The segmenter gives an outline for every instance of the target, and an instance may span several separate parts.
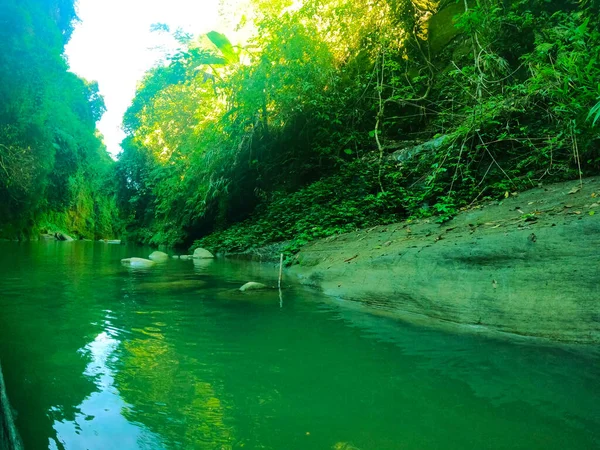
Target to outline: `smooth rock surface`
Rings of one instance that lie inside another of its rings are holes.
[[[193,258],[198,259],[208,259],[215,258],[213,254],[207,250],[202,248],[198,248],[194,250]]]
[[[182,260],[192,260],[194,258],[193,255],[181,255],[179,258]]]
[[[248,282],[241,287],[240,286],[239,291],[244,292],[249,291],[262,290],[269,289],[269,287],[261,283],[255,282]]]
[[[132,267],[139,268],[152,267],[157,264],[156,263],[156,262],[151,260],[142,258],[133,257],[131,258],[126,258],[121,260],[122,265],[128,265]]]
[[[433,320],[488,327],[492,330],[571,342],[596,343],[600,341],[600,178],[585,179],[582,186],[576,181],[536,189],[460,213],[453,220],[442,225],[426,221],[416,221],[377,227],[315,242],[304,247],[298,256],[299,264],[290,269],[306,284],[318,287],[330,296],[360,302],[374,309],[429,318]]]
[[[154,251],[149,255],[149,259],[153,261],[159,262],[163,262],[168,260],[169,259],[169,255],[163,252],[159,251]]]

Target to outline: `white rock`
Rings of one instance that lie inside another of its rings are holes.
[[[133,257],[131,258],[122,259],[121,262],[122,264],[132,266],[130,267],[139,268],[151,267],[157,264],[153,261],[148,259]]]
[[[269,289],[269,287],[261,283],[255,282],[248,282],[238,289],[242,292],[244,292],[252,290],[258,290]]]
[[[169,258],[168,254],[165,253],[160,251],[155,251],[149,255],[149,259],[158,262],[162,262],[168,260]]]
[[[207,250],[202,248],[198,248],[194,250],[193,258],[198,259],[205,259],[214,258],[213,254]]]

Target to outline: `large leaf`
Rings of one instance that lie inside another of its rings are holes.
[[[593,123],[592,121],[593,126],[595,126],[597,121],[600,119],[600,100],[590,111],[588,115],[588,120],[592,118],[593,116]]]
[[[212,31],[207,34],[208,39],[219,49],[225,59],[230,63],[239,62],[239,57],[228,38],[224,34],[214,31]]]

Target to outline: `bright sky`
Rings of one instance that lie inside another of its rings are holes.
[[[100,90],[105,99],[107,111],[102,119],[98,124],[98,128],[103,135],[109,152],[114,156],[120,152],[120,143],[125,136],[121,128],[122,117],[134,96],[137,83],[146,71],[160,59],[163,53],[151,48],[173,44],[167,36],[150,32],[150,26],[154,23],[167,23],[173,32],[177,27],[196,35],[215,30],[227,33],[223,28],[219,19],[219,0],[78,0],[78,12],[81,22],[77,26],[66,51],[72,71],[86,79],[98,81]]]

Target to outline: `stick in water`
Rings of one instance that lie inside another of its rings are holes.
[[[282,274],[283,260],[283,253],[281,253],[280,256],[280,263],[279,272],[278,285],[280,301],[280,308],[282,308],[283,304],[282,294],[281,285]]]

